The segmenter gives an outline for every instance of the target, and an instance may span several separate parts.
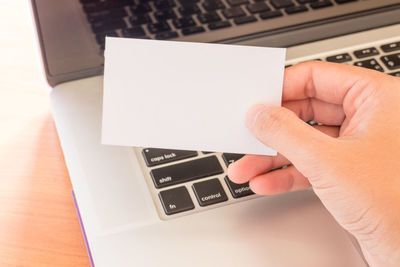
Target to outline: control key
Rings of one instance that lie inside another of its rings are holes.
[[[200,206],[205,206],[214,204],[226,201],[228,200],[227,196],[218,178],[217,178],[209,180],[200,182],[198,182],[193,184],[192,187],[196,196]]]

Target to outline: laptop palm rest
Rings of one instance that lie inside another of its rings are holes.
[[[100,141],[102,94],[102,75],[56,86],[51,95],[53,111],[69,171],[93,257],[96,266],[138,266],[189,266],[225,266],[305,266],[309,267],[366,266],[362,258],[346,232],[338,225],[311,190],[270,197],[262,197],[166,221],[159,219],[136,158],[132,148],[103,146]]]

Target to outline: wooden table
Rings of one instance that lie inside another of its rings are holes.
[[[27,0],[0,0],[0,266],[90,266],[78,220],[71,194],[71,185],[51,113],[48,96],[49,91],[40,75],[40,69],[33,36]]]

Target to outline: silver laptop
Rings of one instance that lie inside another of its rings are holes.
[[[396,0],[121,0],[31,0],[32,14],[41,54],[43,73],[52,89],[51,100],[55,120],[74,190],[74,196],[80,216],[89,256],[94,266],[280,266],[335,267],[344,266],[363,267],[367,266],[357,241],[337,224],[311,190],[266,197],[254,195],[246,184],[233,184],[226,176],[226,168],[229,163],[239,159],[242,155],[219,152],[168,150],[160,148],[132,148],[101,145],[100,137],[102,106],[102,75],[104,40],[106,36],[171,40],[226,43],[246,45],[289,47],[287,53],[287,66],[309,60],[323,60],[369,68],[400,77],[400,2]]]

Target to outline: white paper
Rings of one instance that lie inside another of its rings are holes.
[[[267,103],[279,106],[281,103],[285,49],[230,45],[148,40],[108,37],[106,41],[105,58],[102,135],[102,144],[179,149],[253,154],[276,155],[275,151],[260,143],[248,130],[245,125],[245,116],[248,108],[257,103]]]

